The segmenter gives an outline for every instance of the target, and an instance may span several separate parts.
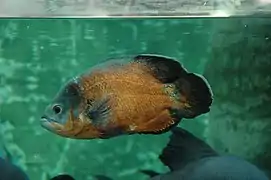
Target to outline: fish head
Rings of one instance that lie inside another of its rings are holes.
[[[77,119],[79,119],[81,98],[79,86],[77,82],[77,81],[74,80],[69,82],[63,87],[62,87],[53,100],[45,109],[40,121],[42,127],[54,133],[61,134],[59,135],[64,135],[64,132],[66,132],[65,134],[70,135],[69,131],[72,131],[75,127],[76,129],[75,125],[71,126],[72,122]]]

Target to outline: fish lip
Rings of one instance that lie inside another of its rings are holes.
[[[49,131],[50,131],[57,134],[61,134],[61,133],[63,129],[63,125],[55,120],[45,115],[43,115],[42,117],[41,115],[40,124],[41,126]],[[57,124],[59,126],[54,126]]]
[[[40,122],[41,127],[45,128],[45,129],[54,133],[56,133],[62,129],[57,128],[52,124],[56,122],[49,119],[43,117]]]
[[[40,122],[41,126],[46,129],[50,131],[53,131],[54,129],[51,123],[49,123],[51,122],[46,119],[42,119]]]
[[[45,115],[41,117],[40,123],[42,127],[52,132],[56,132],[57,130],[53,125],[53,123],[57,123],[59,124],[58,122],[52,119],[47,116],[45,116]]]
[[[48,117],[49,116],[44,115],[42,116],[40,121],[43,122],[47,122],[51,123],[52,122],[60,124],[59,123],[58,121],[57,123],[57,121],[53,119]]]

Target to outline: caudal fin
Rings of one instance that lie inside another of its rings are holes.
[[[177,88],[177,90],[180,94],[180,99],[184,105],[179,110],[178,108],[178,113],[181,117],[188,118],[194,118],[199,115],[204,114],[210,111],[210,107],[213,101],[211,88],[210,87],[208,83],[205,79],[205,78],[199,75],[197,75],[193,73],[188,73],[184,74],[178,79],[173,83]]]
[[[206,113],[210,111],[210,107],[212,103],[212,94],[211,89],[208,84],[206,80],[202,77],[193,73],[189,73],[182,65],[182,64],[173,58],[159,55],[151,54],[141,54],[133,58],[133,61],[137,63],[142,64],[147,73],[150,73],[151,75],[162,83],[166,85],[171,84],[169,85],[175,84],[177,90],[180,94],[181,101],[184,101],[184,107],[178,108],[176,113],[175,108],[174,109],[174,114],[177,113],[177,117],[193,118],[199,115]]]

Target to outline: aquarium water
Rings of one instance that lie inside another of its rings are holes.
[[[63,84],[69,79],[74,77],[95,65],[108,59],[117,58],[140,54],[158,54],[175,58],[188,70],[204,76],[209,82],[214,94],[214,101],[209,113],[190,120],[184,120],[178,125],[189,130],[199,137],[207,141],[218,152],[237,155],[250,161],[269,174],[271,173],[271,105],[271,17],[240,17],[226,18],[210,17],[206,18],[150,17],[117,17],[109,18],[0,18],[0,134],[1,146],[4,153],[4,147],[14,162],[28,174],[31,180],[46,180],[60,173],[69,173],[78,180],[91,180],[93,175],[98,174],[106,175],[118,180],[143,180],[148,178],[139,172],[140,169],[150,169],[160,172],[169,171],[160,161],[158,157],[168,141],[169,133],[158,135],[141,135],[121,136],[111,139],[77,140],[66,138],[53,134],[41,127],[39,121],[45,107],[52,99]]]

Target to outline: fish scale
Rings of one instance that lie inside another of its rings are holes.
[[[129,96],[123,96],[119,99],[117,107],[113,110],[115,110],[116,118],[119,123],[124,124],[129,127],[130,122],[132,122],[137,126],[144,126],[145,122],[147,122],[146,119],[153,119],[156,115],[157,117],[157,112],[162,112],[160,111],[165,110],[172,106],[172,102],[165,96],[155,96],[150,97],[149,95],[138,95],[140,96],[139,98],[137,94],[135,98],[135,96],[131,96],[127,95]],[[143,104],[142,99],[144,99],[144,103]],[[124,102],[129,102],[132,104],[126,103]],[[160,106],[156,105],[160,103]]]
[[[104,85],[103,87],[99,86],[95,85],[88,87],[92,87],[94,86],[101,90],[97,92],[104,91],[95,97],[100,99],[99,95],[104,94],[110,94],[114,95],[113,114],[109,121],[123,125],[125,129],[129,129],[131,123],[137,127],[144,126],[144,121],[147,119],[153,119],[157,114],[157,112],[170,108],[173,104],[169,97],[163,90],[163,84],[158,84],[156,79],[145,72],[145,74],[139,70],[140,74],[130,73],[135,71],[131,70],[122,72],[114,72],[106,71],[106,73],[95,76],[95,80]],[[146,87],[145,85],[148,81],[151,85]],[[134,66],[131,66],[127,68],[134,68]],[[91,83],[91,81],[87,81],[86,83]],[[93,72],[92,75],[96,75]],[[96,78],[100,76],[100,79]],[[158,106],[159,103],[162,106]],[[89,92],[94,92],[92,91],[86,91]]]

